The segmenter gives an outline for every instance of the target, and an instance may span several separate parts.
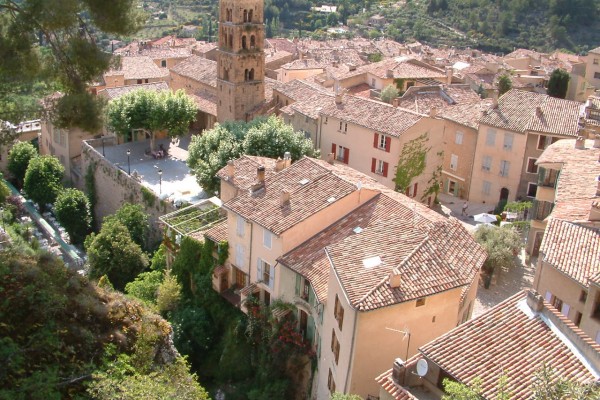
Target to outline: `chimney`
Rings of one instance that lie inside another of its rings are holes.
[[[285,163],[283,159],[279,158],[276,160],[275,167],[275,171],[278,172],[284,169],[285,167]]]
[[[577,149],[581,150],[585,149],[585,140],[583,136],[578,136],[575,142],[575,149]]]
[[[291,158],[291,153],[288,151],[287,150],[284,154],[284,159],[283,157],[284,164],[284,168],[289,168],[287,167],[291,166],[292,159]]]
[[[596,134],[594,138],[593,148],[600,148],[600,134]]]
[[[280,206],[282,206],[282,207],[289,204],[290,200],[290,192],[286,190],[282,190],[280,194]]]
[[[404,361],[400,358],[396,358],[393,364],[392,377],[393,380],[397,385],[404,386],[405,377],[406,371],[406,366]]]
[[[588,220],[591,221],[600,221],[600,201],[597,201],[592,203],[590,210],[590,214]]]
[[[446,67],[446,71],[447,83],[450,84],[452,83],[453,70],[452,67]]]
[[[541,106],[537,106],[536,109],[536,115],[538,118],[542,116],[543,114]]]
[[[229,179],[233,179],[235,174],[235,169],[234,162],[233,160],[229,160],[227,163],[227,175]]]
[[[332,165],[334,164],[335,154],[333,153],[328,153],[327,156],[327,162]]]
[[[342,90],[340,90],[336,92],[335,97],[335,103],[338,104],[342,104],[344,94]]]
[[[257,169],[257,182],[260,183],[264,184],[265,178],[265,167],[262,165],[260,165]]]
[[[430,111],[429,112],[429,116],[431,117],[435,117],[437,115],[438,111],[436,107],[431,107]]]
[[[389,283],[392,288],[397,288],[400,286],[401,282],[401,275],[395,271],[394,271],[390,274],[389,279]]]
[[[528,306],[535,312],[537,313],[543,310],[544,309],[543,300],[542,296],[540,295],[536,292],[530,289],[527,293],[527,297],[526,301]]]
[[[392,69],[388,69],[387,71],[386,69],[386,78],[393,78],[394,76],[394,71]]]
[[[399,107],[399,102],[400,98],[397,97],[393,99],[392,104],[395,107]]]

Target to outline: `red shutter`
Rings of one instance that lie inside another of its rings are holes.
[[[386,137],[385,140],[385,150],[386,152],[390,152],[391,144],[391,137]]]
[[[387,177],[388,173],[388,165],[390,165],[386,162],[384,162],[383,165],[383,176],[386,177]]]
[[[372,158],[371,172],[375,173],[376,165],[376,159],[374,158]]]
[[[344,163],[348,164],[349,162],[349,150],[348,148],[344,148]]]
[[[417,191],[418,183],[415,183],[414,186],[413,193],[413,197],[416,197],[417,195]]]
[[[374,139],[373,146],[374,148],[378,148],[378,143],[379,137],[378,133],[375,132],[374,135]]]
[[[405,195],[408,196],[410,195],[410,189],[408,186],[405,190]]]
[[[336,156],[336,144],[334,143],[332,143],[332,148],[331,152],[333,153],[334,157],[335,160]]]

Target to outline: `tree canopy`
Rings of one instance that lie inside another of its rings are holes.
[[[88,198],[81,190],[70,188],[60,192],[57,197],[54,207],[54,211],[57,219],[65,229],[69,235],[72,242],[76,244],[82,243],[91,228],[91,210]]]
[[[104,222],[118,221],[126,227],[131,237],[131,239],[143,249],[147,249],[147,242],[146,238],[150,228],[148,214],[146,214],[142,206],[138,204],[125,203],[112,215],[105,218]]]
[[[564,69],[556,68],[550,76],[547,89],[547,94],[551,96],[564,99],[566,96],[570,79],[570,74]]]
[[[390,84],[383,89],[381,93],[381,100],[389,104],[392,104],[393,100],[399,95],[399,92],[395,85]]]
[[[30,161],[25,174],[23,188],[30,199],[39,205],[40,209],[44,209],[46,204],[53,204],[59,192],[62,188],[62,181],[64,174],[64,168],[58,159],[53,156],[46,155],[35,157]]]
[[[0,120],[17,123],[28,117],[36,116],[40,112],[39,98],[60,87],[64,95],[57,100],[51,116],[59,127],[76,126],[93,133],[101,127],[101,106],[96,97],[87,92],[87,84],[95,79],[110,66],[110,55],[97,46],[97,37],[103,32],[118,35],[128,35],[136,31],[144,20],[135,0],[113,0],[108,4],[102,0],[28,0],[0,2],[0,91]]]
[[[512,82],[509,75],[508,74],[504,74],[499,77],[498,84],[498,90],[499,94],[498,95],[499,97],[510,90],[511,90],[512,86]]]
[[[128,282],[133,281],[139,273],[145,269],[148,263],[147,257],[142,251],[140,247],[132,239],[126,226],[116,220],[105,221],[99,233],[89,235],[85,241],[85,247],[87,252],[89,265],[90,269],[89,274],[92,279],[98,279],[105,274],[117,290],[123,290]]]
[[[514,266],[514,258],[517,252],[521,247],[521,241],[519,233],[513,227],[509,226],[498,227],[489,225],[484,225],[478,227],[475,233],[475,240],[486,250],[488,257],[484,264],[484,269],[491,272],[496,268],[508,269]]]
[[[274,115],[268,118],[257,118],[250,122],[233,121],[220,124],[198,136],[193,137],[189,147],[188,166],[193,170],[200,185],[206,192],[216,192],[219,188],[219,181],[215,176],[219,169],[223,168],[229,160],[233,160],[245,154],[275,158],[283,156],[285,152],[289,151],[293,160],[297,160],[304,156],[318,157],[319,151],[314,149],[312,141],[299,132],[294,131],[293,127]]]
[[[31,159],[38,155],[36,148],[29,142],[21,142],[19,141],[12,146],[8,156],[8,164],[7,166],[8,170],[13,176],[19,186],[23,184],[23,182],[27,168]]]
[[[110,102],[107,108],[108,127],[118,135],[128,137],[133,130],[140,129],[149,133],[151,137],[151,148],[154,148],[154,137],[157,132],[165,130],[169,136],[174,137],[183,135],[187,133],[190,125],[196,118],[197,108],[193,100],[182,90],[178,90],[175,94],[168,90],[158,92],[145,89],[139,89],[126,94]]]

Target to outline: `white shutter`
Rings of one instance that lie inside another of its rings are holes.
[[[597,333],[596,337],[595,339],[596,343],[600,344],[600,329]]]
[[[244,267],[244,248],[240,243],[236,244],[236,265],[241,268]]]
[[[262,272],[263,266],[262,261],[259,257],[257,260],[257,281],[261,281],[263,278],[263,270]]]
[[[269,280],[268,285],[272,290],[274,287],[274,276],[275,272],[274,267],[275,266],[269,265]]]
[[[546,291],[545,298],[545,300],[549,303],[551,303],[552,295],[552,293],[548,291]]]
[[[564,303],[563,304],[561,308],[561,312],[563,315],[564,316],[568,318],[568,315],[570,310],[570,306],[568,304]]]

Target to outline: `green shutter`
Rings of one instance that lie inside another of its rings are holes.
[[[313,317],[310,315],[308,316],[307,325],[307,331],[306,336],[307,340],[311,343],[313,343],[314,332],[315,330],[315,325]]]
[[[310,304],[314,307],[316,304],[316,300],[312,286],[310,286],[309,289],[309,293],[308,300],[309,304]]]
[[[296,275],[295,292],[296,296],[300,296],[300,291],[302,278],[301,275],[297,274]]]

